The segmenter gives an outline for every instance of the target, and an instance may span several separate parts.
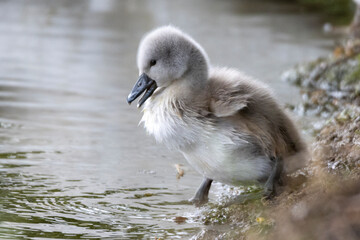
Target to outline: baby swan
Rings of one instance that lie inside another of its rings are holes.
[[[274,193],[274,185],[279,179],[281,172],[290,172],[304,165],[308,155],[306,147],[293,123],[281,109],[269,90],[264,84],[253,79],[234,69],[210,67],[207,55],[201,46],[189,36],[175,27],[165,26],[154,30],[146,35],[142,40],[138,49],[137,62],[140,77],[127,99],[129,104],[144,92],[143,97],[139,100],[138,107],[143,106],[143,114],[142,121],[146,129],[159,142],[163,143],[172,149],[179,150],[193,167],[204,176],[204,180],[200,187],[191,201],[198,205],[207,202],[209,190],[213,180],[232,185],[238,185],[257,182],[264,184],[264,195],[268,197]]]

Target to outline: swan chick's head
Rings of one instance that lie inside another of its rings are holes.
[[[164,26],[156,29],[147,34],[140,43],[137,56],[137,64],[139,71],[139,78],[128,98],[128,103],[132,102],[144,92],[146,92],[139,101],[138,108],[150,97],[157,88],[166,88],[178,81],[187,81],[191,87],[195,87],[207,78],[208,70],[208,59],[206,53],[198,43],[189,36],[177,28],[170,26]]]

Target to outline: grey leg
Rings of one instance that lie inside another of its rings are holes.
[[[209,190],[211,186],[213,180],[211,179],[205,178],[198,189],[194,197],[189,200],[189,201],[198,206],[205,204],[207,201],[208,203],[208,198]]]
[[[273,158],[270,160],[272,160],[274,164],[271,172],[264,186],[264,197],[268,198],[272,197],[275,193],[275,183],[279,181],[281,173],[283,169],[283,163],[281,158]]]

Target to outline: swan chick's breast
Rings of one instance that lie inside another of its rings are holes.
[[[184,111],[181,107],[179,102],[175,102],[169,99],[163,98],[158,95],[156,101],[153,98],[146,102],[143,111],[143,116],[140,123],[143,123],[145,128],[150,135],[153,135],[157,142],[165,144],[169,148],[179,150],[188,148],[196,143],[199,139],[200,135],[204,135],[204,130],[207,128],[205,124],[195,118],[190,118],[185,115]]]
[[[254,154],[256,151],[256,146],[247,141],[238,134],[234,135],[234,130],[231,126],[227,127],[222,124],[217,124],[207,119],[201,119],[181,113],[180,109],[175,107],[174,103],[167,101],[153,101],[153,99],[144,106],[143,117],[141,121],[149,134],[153,135],[158,142],[165,144],[168,148],[179,150],[184,156],[191,166],[202,175],[220,182],[227,183],[233,185],[239,185],[243,183],[267,177],[271,168],[269,160],[267,157],[260,154]]]

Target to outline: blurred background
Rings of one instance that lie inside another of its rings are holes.
[[[298,89],[280,80],[281,73],[299,62],[308,61],[329,53],[338,35],[323,33],[324,23],[349,23],[354,9],[351,1],[342,1],[340,6],[322,4],[327,1],[300,1],[202,0],[195,1],[137,0],[0,0],[0,237],[5,239],[86,238],[114,238],[121,239],[156,238],[189,238],[203,228],[201,210],[184,202],[191,197],[201,182],[201,177],[189,167],[180,154],[168,151],[164,146],[157,145],[138,123],[142,114],[136,107],[127,105],[126,97],[137,79],[136,56],[137,46],[143,34],[160,25],[174,24],[192,36],[207,50],[212,65],[235,67],[271,85],[282,104],[295,104],[301,98]],[[228,191],[228,187],[216,183],[211,191],[210,200],[215,202]],[[177,179],[175,164],[182,164],[186,175]]]

